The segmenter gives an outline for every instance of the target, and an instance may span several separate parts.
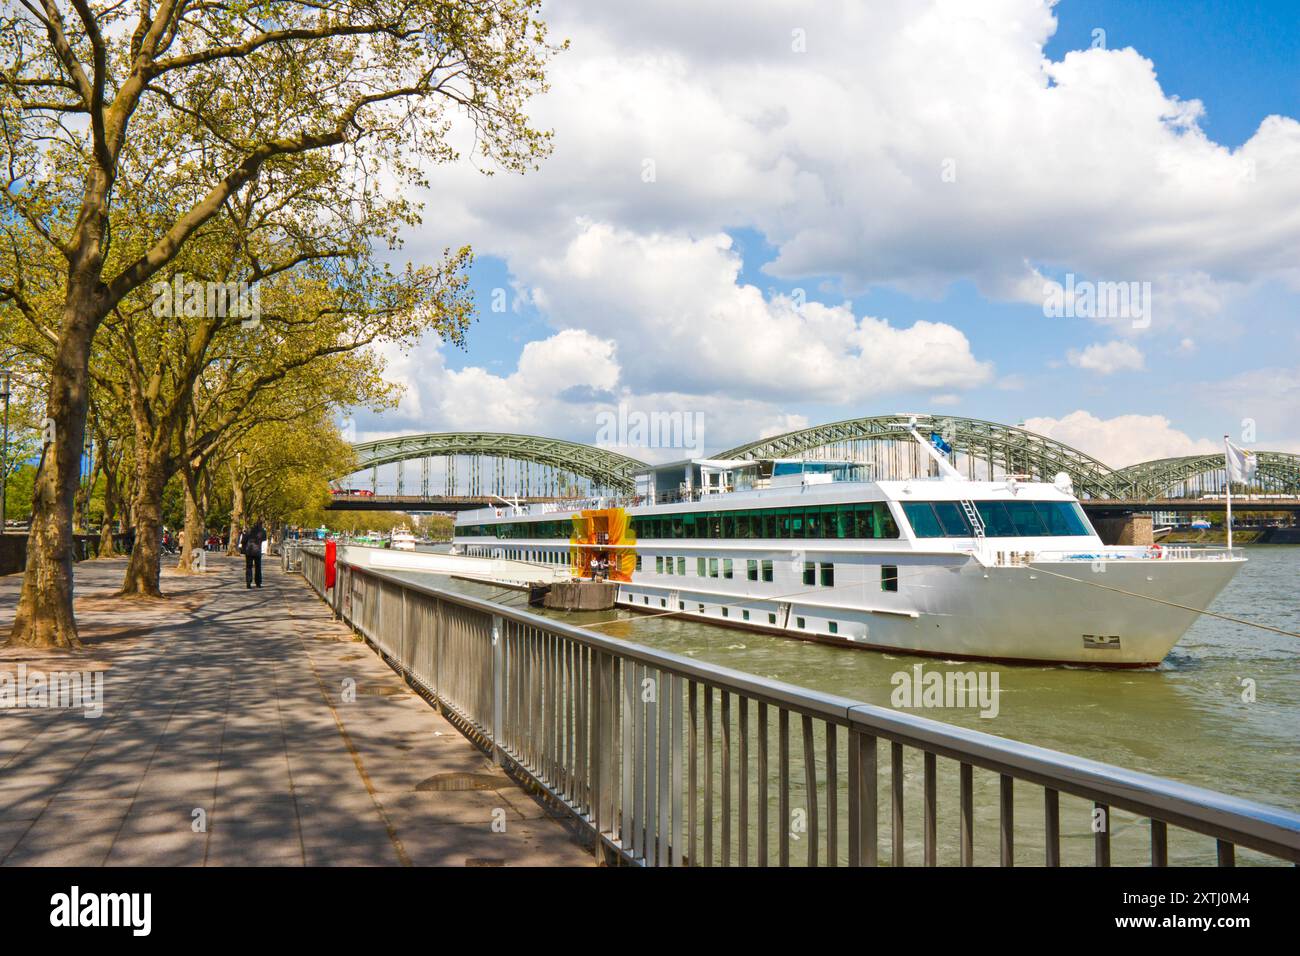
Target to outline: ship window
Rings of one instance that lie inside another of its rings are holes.
[[[708,558],[708,577],[717,578],[719,573],[718,566],[718,558]]]
[[[660,603],[661,607],[666,607],[666,599],[662,598],[660,598]]]
[[[1052,535],[1091,535],[1093,532],[1080,506],[1075,502],[1034,502],[1037,512]]]
[[[932,506],[947,536],[968,537],[973,533],[961,506],[955,502],[934,502]]]
[[[802,579],[804,585],[811,586],[815,584],[815,580],[816,566],[814,562],[805,562],[804,565]]]
[[[828,623],[828,629],[830,634],[838,634],[838,623],[833,621]]]
[[[831,563],[821,563],[820,568],[820,584],[824,587],[834,587],[834,565]]]
[[[672,575],[674,572],[674,561],[673,557],[669,556],[665,558],[665,565],[664,570],[668,575]]]
[[[722,616],[725,617],[729,617],[729,608],[725,605],[720,608]]]
[[[776,617],[775,613],[769,612],[768,616],[768,620],[769,624],[776,624]]]
[[[888,592],[898,592],[898,567],[891,565],[881,565],[881,590]]]
[[[706,559],[700,556],[697,560],[697,576],[703,577],[707,576],[706,565]]]
[[[1005,505],[1017,534],[1027,536],[1042,536],[1048,534],[1047,529],[1039,517],[1033,502],[1029,501],[1017,501],[1015,502],[1006,502]]]
[[[684,611],[685,606],[684,602],[680,601],[678,602],[679,606],[679,611]]]
[[[822,519],[821,510],[817,508],[809,508],[805,510],[804,519],[804,536],[808,538],[817,538],[823,536],[822,527]]]
[[[1002,502],[981,501],[975,503],[976,508],[984,527],[986,536],[993,537],[1000,537],[1015,536],[1014,528]]]
[[[742,619],[746,621],[750,621],[750,612],[746,609],[742,609]]]
[[[649,599],[648,595],[643,597],[643,603],[646,605],[650,604],[649,603]]]
[[[733,576],[733,559],[728,558],[723,560],[722,566],[723,572],[722,577],[730,580]]]
[[[771,559],[762,560],[761,568],[762,580],[765,582],[773,582],[773,565]]]
[[[805,629],[805,617],[797,617],[796,622],[798,629]]]
[[[747,579],[751,581],[758,581],[758,561],[755,559],[749,559],[747,562]]]
[[[686,558],[683,556],[677,558],[677,574],[681,575],[685,575],[686,571],[685,569],[686,565]]]
[[[705,605],[702,603],[698,603],[698,612],[702,614],[705,612]]]
[[[663,573],[663,556],[656,556],[656,573]]]
[[[903,506],[904,512],[917,538],[935,538],[944,536],[944,530],[929,502],[904,502]]]

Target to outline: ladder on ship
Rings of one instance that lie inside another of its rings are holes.
[[[962,499],[960,503],[973,532],[973,535],[978,541],[983,542],[985,533],[985,529],[981,518],[972,501],[968,499]]]

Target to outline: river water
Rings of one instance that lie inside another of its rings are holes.
[[[712,663],[887,707],[895,690],[894,676],[921,664],[925,671],[985,670],[998,676],[1000,692],[996,717],[981,717],[978,708],[928,708],[917,712],[934,719],[1198,785],[1300,812],[1300,639],[1202,616],[1158,669],[1138,671],[1108,671],[1063,667],[1014,666],[942,661],[823,645],[667,617],[656,617],[617,610],[600,613],[543,612],[578,625],[606,621],[601,633]],[[1263,545],[1247,549],[1248,562],[1213,604],[1210,610],[1300,633],[1300,547]],[[515,606],[525,603],[522,594],[440,576],[437,586],[495,598]],[[1191,850],[1187,862],[1204,860],[1202,852]],[[1176,851],[1171,831],[1171,862]]]

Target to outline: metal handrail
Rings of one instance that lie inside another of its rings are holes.
[[[1284,861],[1300,862],[1300,815],[1236,797],[640,646],[485,600],[338,562],[336,586],[325,592],[323,553],[309,546],[302,551],[304,578],[345,619],[503,763],[525,774],[592,830],[599,851],[637,864],[767,863],[777,847],[777,862],[788,863],[796,842],[810,863],[877,864],[880,834],[889,830],[893,865],[907,862],[907,764],[919,755],[922,773],[922,856],[927,866],[937,863],[938,757],[957,762],[960,863],[975,862],[975,768],[997,774],[998,800],[978,805],[984,816],[996,810],[999,862],[1014,864],[1017,827],[1016,782],[1043,788],[1041,840],[1048,866],[1062,863],[1061,794],[1088,801],[1094,864],[1110,864],[1113,809],[1150,818],[1150,863],[1163,866],[1168,861],[1172,826],[1179,838],[1212,837],[1218,863],[1231,866],[1238,846]],[[877,739],[888,742],[888,760],[878,762]],[[800,815],[805,829],[774,824]]]

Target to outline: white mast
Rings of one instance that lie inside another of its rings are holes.
[[[909,420],[905,427],[914,439],[929,455],[935,461],[942,476],[946,479],[964,481],[966,479],[931,442],[923,438],[916,428],[916,420],[913,416]]]
[[[1232,521],[1231,488],[1233,472],[1232,454],[1229,437],[1225,433],[1225,451],[1226,481],[1225,485],[1226,499],[1227,548],[1230,552],[1232,548]]]

